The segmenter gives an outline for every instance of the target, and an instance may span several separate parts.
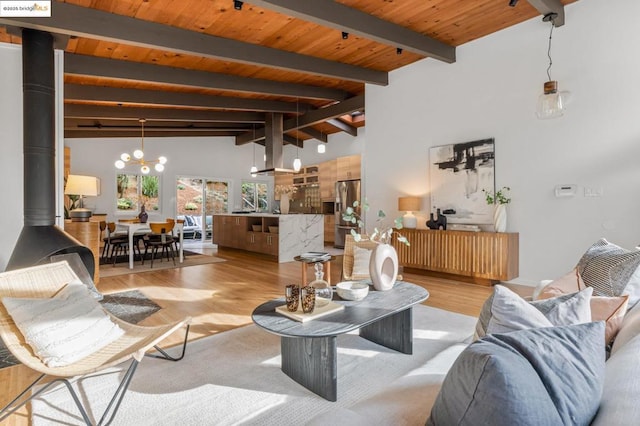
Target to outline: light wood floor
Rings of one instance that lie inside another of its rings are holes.
[[[228,262],[195,266],[111,277],[101,279],[98,288],[106,294],[137,288],[163,308],[141,324],[152,325],[189,316],[193,319],[190,336],[190,341],[251,323],[251,313],[256,306],[272,298],[280,297],[286,284],[299,283],[301,275],[301,264],[297,262],[279,264],[268,258],[235,250],[210,250]],[[404,280],[423,286],[429,291],[430,297],[423,304],[476,317],[484,301],[491,293],[492,288],[477,285],[414,274],[404,274]],[[5,405],[38,376],[33,371],[21,366],[0,369],[0,406]],[[29,425],[29,416],[26,409],[10,417],[3,425]],[[331,266],[331,284],[340,281],[342,258],[338,257]],[[183,336],[176,334],[166,341],[167,345],[177,345]],[[530,292],[529,288],[512,287],[521,294],[525,295]],[[312,276],[310,268],[308,274]]]

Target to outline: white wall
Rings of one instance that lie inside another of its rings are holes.
[[[175,180],[177,176],[200,176],[232,180],[233,199],[232,209],[240,209],[241,203],[240,185],[243,180],[264,181],[273,186],[273,177],[267,176],[250,177],[249,170],[253,162],[253,148],[250,144],[236,147],[234,137],[203,138],[145,138],[145,153],[150,159],[162,155],[167,157],[168,161],[162,174],[161,189],[161,212],[149,212],[151,220],[175,215]],[[96,176],[101,179],[101,196],[85,198],[85,206],[99,213],[107,213],[111,219],[117,218],[116,213],[131,217],[131,213],[116,212],[115,206],[116,192],[115,182],[117,169],[113,165],[122,152],[131,152],[140,146],[140,138],[123,138],[119,139],[66,139],[65,143],[71,150],[71,173],[76,174]],[[331,135],[326,154],[317,154],[318,140],[305,141],[305,148],[300,150],[300,156],[304,165],[315,164],[333,158],[354,153],[361,153],[364,145],[364,132],[361,128],[358,137],[341,134]],[[284,157],[285,167],[290,167],[296,154],[296,148],[287,144],[284,148]],[[264,167],[264,147],[257,145],[255,150],[256,164],[259,169]]]
[[[0,210],[0,222],[3,233],[0,243],[0,270],[4,270],[23,225],[23,165],[22,161],[23,155],[22,143],[23,137],[22,121],[23,105],[22,98],[21,47],[0,43],[0,105],[0,127],[2,131],[0,138],[0,177],[2,198],[4,205]]]
[[[428,147],[495,137],[497,187],[510,186],[513,200],[508,209],[509,216],[508,231],[520,233],[520,277],[517,282],[535,284],[539,279],[556,277],[573,268],[586,248],[601,236],[628,249],[640,244],[640,57],[636,52],[640,37],[637,19],[640,14],[640,2],[629,0],[611,2],[582,0],[566,7],[566,25],[554,30],[552,53],[553,61],[552,78],[559,81],[560,89],[572,91],[572,101],[565,116],[556,120],[537,120],[534,115],[536,100],[546,79],[548,24],[537,18],[457,48],[457,63],[450,65],[427,59],[392,72],[389,87],[366,86],[367,133],[366,160],[366,195],[372,207],[397,212],[397,197],[406,194],[423,196],[422,228],[429,209]],[[553,191],[555,184],[579,184],[579,196],[569,199],[554,198]],[[584,187],[602,187],[605,195],[598,198],[584,197]]]

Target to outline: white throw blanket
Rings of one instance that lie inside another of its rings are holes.
[[[138,368],[113,425],[227,425],[244,424],[267,425],[338,424],[423,425],[426,419],[444,376],[473,333],[476,318],[419,305],[414,308],[414,355],[405,355],[380,346],[352,334],[338,336],[338,402],[329,402],[296,383],[280,370],[280,338],[251,325],[189,343],[185,359],[176,363],[146,357]],[[55,388],[33,402],[33,425],[82,424],[81,418],[66,389]],[[82,399],[90,402],[90,416],[98,420],[123,373],[123,368],[114,368],[111,373],[84,379],[76,384]]]

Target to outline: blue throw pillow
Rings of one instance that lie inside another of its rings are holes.
[[[602,344],[605,328],[604,322],[593,322],[577,325],[532,329],[489,335],[473,343],[461,353],[446,376],[426,425],[444,426],[449,425],[533,426],[554,425],[588,425],[598,410],[604,382],[605,350]]]

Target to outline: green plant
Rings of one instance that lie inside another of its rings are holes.
[[[403,228],[402,221],[402,217],[398,217],[393,221],[393,225],[383,224],[387,214],[382,210],[378,210],[375,228],[368,238],[372,241],[383,244],[390,244],[394,229],[399,230]],[[353,206],[346,209],[342,217],[344,221],[357,225],[357,228],[364,230],[365,224],[357,210],[360,205],[359,201],[354,201]],[[398,241],[410,247],[410,244],[406,237],[395,231]],[[352,229],[351,234],[356,242],[362,241],[362,233]],[[361,207],[364,212],[369,211],[369,204],[365,201]]]
[[[191,202],[186,202],[188,203],[185,203],[184,209],[190,211],[194,211],[198,209],[198,207],[195,203]]]
[[[507,204],[511,202],[511,198],[507,195],[511,188],[506,186],[496,192],[495,195],[490,191],[482,190],[485,194],[486,201],[488,205],[495,204]]]
[[[129,199],[123,198],[119,198],[117,201],[117,209],[122,210],[129,210],[131,209],[133,205],[133,201]]]
[[[156,176],[142,176],[142,187],[141,189],[142,195],[148,198],[154,198],[158,197],[159,186],[158,177]]]
[[[177,187],[178,190],[184,190],[186,188],[184,184],[178,184]]]

